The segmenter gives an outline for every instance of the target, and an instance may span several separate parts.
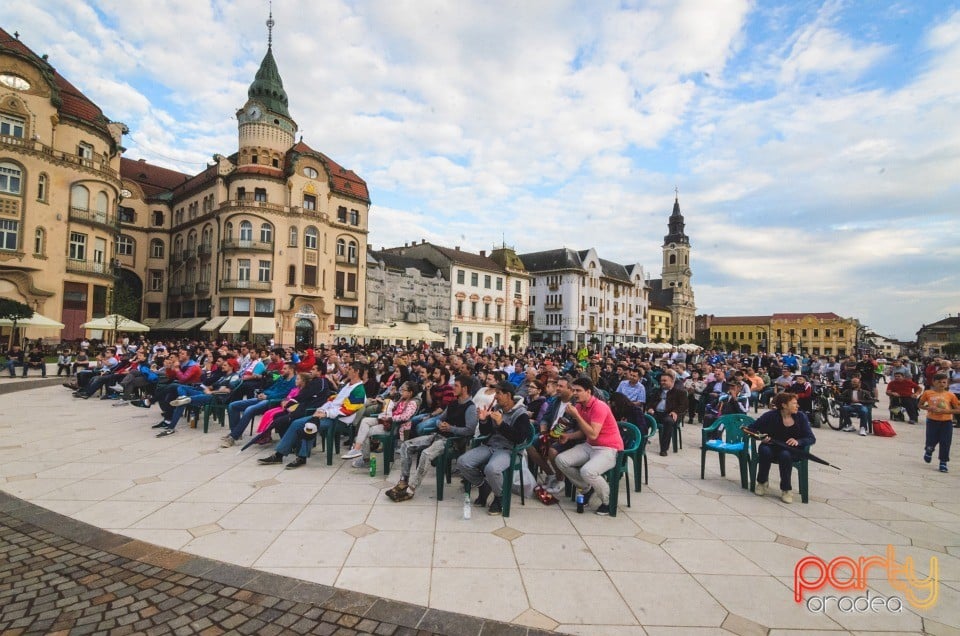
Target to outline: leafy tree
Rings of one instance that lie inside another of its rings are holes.
[[[33,317],[35,312],[32,308],[25,304],[9,298],[0,298],[0,318],[12,321],[12,327],[7,346],[8,350],[12,346],[14,335],[16,331],[18,321]]]

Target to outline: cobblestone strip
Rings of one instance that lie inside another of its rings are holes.
[[[312,634],[344,636],[358,634],[393,636],[444,634],[460,636],[541,636],[541,631],[421,607],[252,570],[155,546],[103,531],[0,492],[0,634],[11,636],[26,634],[84,635],[173,634],[177,636],[234,634],[263,636]]]

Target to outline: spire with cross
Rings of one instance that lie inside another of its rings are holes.
[[[272,30],[275,24],[275,22],[272,17],[272,0],[271,0],[269,4],[269,16],[266,22],[266,26],[268,27],[268,48],[272,48]]]

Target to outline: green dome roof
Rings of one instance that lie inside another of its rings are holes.
[[[261,103],[269,110],[275,113],[290,118],[288,107],[288,97],[284,89],[277,65],[272,53],[272,47],[269,47],[256,74],[255,78],[248,91],[248,97]]]

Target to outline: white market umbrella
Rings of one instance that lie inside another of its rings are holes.
[[[138,322],[118,314],[112,314],[100,318],[96,318],[88,322],[82,324],[81,327],[88,330],[94,330],[109,331],[146,332],[150,331],[150,327]]]
[[[29,318],[21,319],[16,322],[17,327],[26,327],[52,329],[62,329],[66,326],[64,324],[35,312],[33,316]],[[0,327],[13,327],[13,321],[6,319],[0,319]]]

